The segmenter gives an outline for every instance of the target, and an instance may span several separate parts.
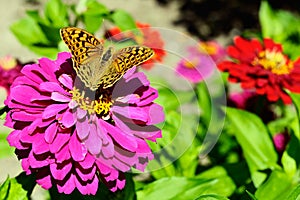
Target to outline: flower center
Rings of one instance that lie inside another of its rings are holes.
[[[81,91],[75,87],[70,91],[70,94],[72,94],[72,99],[76,101],[80,107],[81,109],[85,110],[90,114],[96,114],[100,115],[104,117],[108,115],[111,107],[113,103],[113,99],[112,101],[111,96],[108,92],[106,93],[102,93],[99,97],[94,100],[91,100],[89,96],[86,95],[85,91]]]
[[[207,42],[200,42],[199,47],[200,52],[202,52],[209,55],[213,55],[217,53],[217,49],[216,46]]]
[[[7,56],[0,59],[0,65],[2,68],[2,69],[6,70],[10,70],[17,66],[17,62],[16,59],[15,59],[10,56]]]
[[[278,75],[289,74],[290,72],[293,68],[293,62],[289,61],[281,52],[265,50],[266,51],[263,51],[259,52],[258,57],[255,58],[252,63],[254,65],[260,65],[264,68],[271,71],[273,73]]]
[[[183,66],[187,68],[192,69],[196,68],[197,65],[199,65],[199,59],[195,58],[190,60],[186,60],[183,62]]]

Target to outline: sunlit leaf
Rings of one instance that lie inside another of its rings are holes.
[[[285,151],[282,156],[281,162],[282,162],[283,167],[285,171],[290,177],[294,176],[297,171],[297,164],[295,160],[289,155],[287,151]]]
[[[0,158],[8,157],[14,154],[14,148],[10,147],[6,139],[8,134],[9,134],[8,132],[6,133],[1,132],[0,135]]]
[[[261,5],[259,11],[259,18],[263,37],[268,37],[283,45],[284,52],[288,54],[292,59],[296,59],[300,54],[300,50],[298,47],[300,43],[300,20],[299,16],[295,15],[290,12],[283,10],[273,10],[267,1],[261,1]]]
[[[182,115],[179,113],[174,111],[166,114],[166,119],[165,123],[162,128],[163,137],[157,140],[157,144],[150,143],[151,148],[155,154],[156,159],[151,161],[147,167],[153,172],[151,174],[157,179],[168,176],[186,176],[190,177],[194,176],[198,162],[198,157],[201,145],[195,138],[196,136],[198,118],[193,115]]]
[[[252,179],[256,187],[257,187],[263,182],[267,175],[263,173],[259,170],[263,170],[273,168],[277,166],[277,155],[275,150],[271,139],[265,126],[259,117],[253,114],[246,111],[241,110],[232,108],[227,108],[227,115],[230,123],[229,127],[234,134],[238,142],[241,146],[248,165],[250,170]]]
[[[123,10],[117,9],[119,10],[116,10],[112,13],[111,18],[113,22],[118,27],[123,31],[129,30],[136,29],[136,25],[135,21],[131,15],[125,11]]]
[[[253,194],[248,191],[245,192],[249,195],[249,196],[251,199],[252,200],[257,200],[257,199]]]
[[[68,25],[67,12],[67,8],[65,4],[60,0],[50,0],[46,3],[45,7],[45,11],[44,9],[45,16],[49,22],[50,25],[51,23],[53,27],[60,28]]]
[[[41,29],[38,25],[36,21],[29,17],[25,17],[25,18],[13,23],[10,28],[14,35],[16,36],[20,43],[26,46],[30,46],[36,44],[46,44],[49,42],[48,41],[45,35]]]
[[[286,175],[283,171],[278,170],[274,170],[271,174],[267,181],[260,186],[255,193],[256,198],[259,199],[265,199],[272,200],[285,199],[289,193],[289,192],[293,186],[292,184],[293,180]]]
[[[26,200],[28,199],[27,195],[27,191],[23,189],[21,184],[17,182],[18,181],[14,178],[7,178],[5,182],[0,186],[0,199],[7,200]]]
[[[199,197],[194,200],[229,200],[228,198],[218,195],[213,194],[209,194],[207,195],[202,195]]]
[[[137,191],[137,195],[138,199],[149,200],[156,200],[158,199],[162,200],[173,199],[183,200],[188,199],[194,199],[199,197],[205,194],[212,194],[210,193],[221,195],[226,197],[232,194],[235,188],[235,186],[231,179],[226,174],[225,170],[219,168],[215,169],[214,173],[208,173],[210,178],[203,178],[199,176],[195,178],[177,177],[163,178],[158,180],[143,187],[142,190]]]
[[[163,106],[166,111],[176,110],[180,105],[180,103],[179,99],[177,95],[177,92],[175,92],[168,88],[159,88],[158,91],[159,95],[157,99],[155,101],[159,104]]]
[[[287,197],[286,200],[299,200],[300,198],[300,185],[297,185],[290,193]]]
[[[292,98],[293,104],[294,104],[297,111],[298,117],[299,120],[300,118],[300,94],[298,94],[287,91],[291,98]]]
[[[85,5],[85,11],[81,14],[83,14],[83,19],[85,26],[86,30],[92,33],[96,32],[99,28],[103,22],[105,16],[109,15],[109,10],[102,4],[97,1],[93,0],[89,0],[91,1],[87,1]]]

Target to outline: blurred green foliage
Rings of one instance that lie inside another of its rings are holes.
[[[52,59],[56,58],[57,53],[67,49],[61,40],[59,33],[60,28],[68,26],[81,26],[89,32],[94,33],[101,27],[103,21],[107,20],[118,26],[123,31],[137,28],[136,27],[135,22],[131,15],[125,11],[120,9],[111,11],[104,5],[95,0],[82,0],[75,4],[65,4],[60,0],[49,0],[46,4],[42,14],[37,10],[31,10],[26,12],[26,17],[23,18],[13,23],[10,28],[13,33],[19,41],[22,44],[35,53],[40,56],[45,56]]]

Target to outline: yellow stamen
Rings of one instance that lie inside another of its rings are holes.
[[[17,66],[17,62],[16,59],[15,59],[10,56],[5,56],[7,57],[0,58],[0,65],[2,69],[7,70],[13,69],[13,68]]]
[[[199,61],[200,63],[199,59],[195,58],[191,60],[188,60],[184,61],[183,65],[187,68],[192,69],[196,67],[198,64],[199,66]]]
[[[213,55],[217,53],[217,49],[215,45],[213,43],[207,42],[200,42],[199,47],[199,51],[206,54],[211,55]]]
[[[89,97],[85,97],[85,93],[83,90],[80,94],[79,88],[78,90],[75,86],[70,92],[71,95],[72,93],[72,99],[77,102],[80,108],[87,111],[90,114],[98,114],[104,116],[108,115],[111,107],[113,103],[113,101],[111,98],[111,96],[107,94],[103,95],[100,96],[99,99],[94,100],[90,100]]]
[[[293,62],[288,60],[281,52],[275,51],[266,50],[264,51],[259,52],[258,56],[252,61],[252,65],[259,65],[263,67],[264,69],[269,70],[273,73],[279,75],[289,74],[293,68],[294,67]]]

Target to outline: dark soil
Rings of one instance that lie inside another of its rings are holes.
[[[180,17],[173,22],[175,25],[184,26],[189,33],[203,39],[210,39],[218,36],[222,34],[229,34],[232,30],[243,31],[248,30],[259,31],[259,26],[258,13],[261,1],[259,0],[246,1],[230,0],[155,0],[161,5],[167,5],[167,4],[175,1],[181,5],[179,6],[180,12]],[[292,11],[296,13],[300,13],[300,1],[290,0],[268,0],[269,4],[275,9],[283,9]]]

